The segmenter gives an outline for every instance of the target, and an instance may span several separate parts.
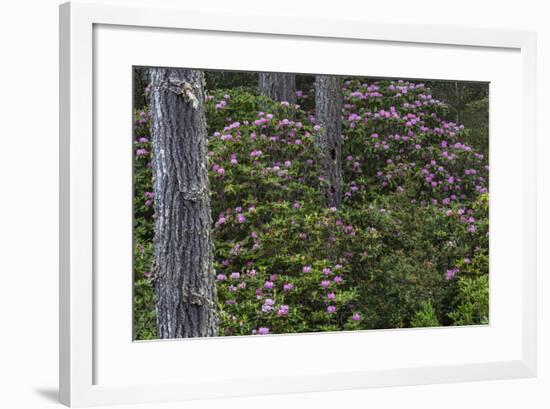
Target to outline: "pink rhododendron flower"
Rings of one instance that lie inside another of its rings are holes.
[[[328,280],[324,280],[322,281],[321,282],[321,287],[326,288],[330,286],[331,282]]]
[[[287,305],[281,305],[278,311],[277,310],[277,315],[281,317],[283,316],[287,316],[289,311],[289,306]]]

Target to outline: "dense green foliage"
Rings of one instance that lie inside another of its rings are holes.
[[[218,73],[207,73],[208,100],[206,104],[209,139],[209,168],[220,324],[220,335],[234,335],[450,325],[482,324],[488,321],[488,165],[482,142],[476,150],[467,143],[474,132],[476,140],[483,139],[483,129],[470,130],[448,120],[450,106],[434,98],[423,84],[383,80],[355,79],[344,82],[343,142],[344,200],[341,209],[324,208],[320,174],[313,143],[314,126],[312,77],[298,79],[303,88],[299,93],[296,107],[257,96],[253,78]],[[135,287],[134,323],[136,339],[156,339],[152,241],[154,236],[148,111],[136,110],[134,119],[135,137],[134,189]],[[481,115],[472,121],[484,123]]]
[[[433,327],[442,325],[438,321],[436,312],[430,301],[423,301],[420,308],[416,313],[411,322],[411,327]]]

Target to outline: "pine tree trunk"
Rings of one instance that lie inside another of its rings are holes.
[[[133,106],[136,108],[142,109],[148,104],[145,89],[149,83],[148,76],[148,69],[139,67],[134,67],[133,72],[134,79],[133,80],[134,87],[133,94]]]
[[[341,87],[341,78],[336,76],[317,75],[315,83],[315,119],[316,123],[320,128],[315,131],[315,144],[324,182],[323,182],[326,204],[329,207],[340,207],[342,199],[341,140],[342,116],[343,99]]]
[[[455,104],[456,110],[456,117],[455,121],[458,125],[460,122],[460,115],[461,101],[459,88],[458,83],[456,80],[454,84],[455,86],[455,96],[456,106]]]
[[[296,103],[296,95],[295,74],[277,73],[259,73],[259,81],[258,83],[259,93],[265,95],[274,100],[279,101],[286,101],[292,104]]]
[[[155,68],[148,71],[151,84],[152,140],[155,224],[155,266],[157,325],[159,338],[178,338],[212,336],[217,335],[216,294],[213,263],[211,230],[211,217],[207,163],[207,137],[204,105],[203,72],[196,70]]]

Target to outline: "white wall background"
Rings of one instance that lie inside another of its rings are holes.
[[[61,407],[57,402],[58,264],[58,213],[58,0],[12,1],[0,5],[0,314],[0,408],[40,408]],[[550,112],[550,83],[543,76],[550,73],[545,61],[550,57],[550,27],[544,1],[466,0],[455,1],[419,0],[368,1],[280,0],[269,2],[254,0],[203,0],[198,2],[203,9],[234,10],[275,14],[289,14],[378,21],[530,29],[539,32],[539,230],[539,323],[540,369],[538,379],[377,389],[369,390],[217,400],[134,406],[138,408],[240,408],[316,407],[433,408],[497,407],[501,409],[522,407],[535,409],[550,407],[549,305],[546,296],[550,289],[545,273],[550,261],[550,220],[542,211],[550,205],[550,190],[546,183],[550,165],[541,162],[550,154],[550,148],[544,137],[550,130],[546,117]],[[187,2],[174,0],[111,0],[111,3],[151,4],[182,7]]]

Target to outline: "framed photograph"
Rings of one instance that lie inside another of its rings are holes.
[[[536,36],[531,32],[232,14],[188,10],[113,6],[72,2],[60,5],[60,205],[60,396],[65,405],[82,406],[527,377],[536,376],[536,195],[535,136]]]

